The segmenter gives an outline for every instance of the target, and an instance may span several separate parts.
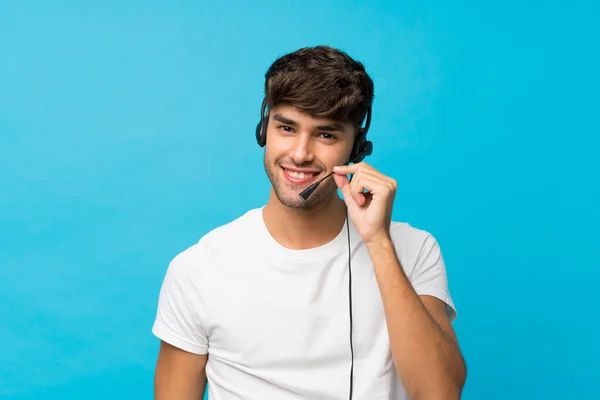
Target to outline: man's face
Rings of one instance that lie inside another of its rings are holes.
[[[311,208],[321,203],[336,192],[337,187],[333,178],[329,178],[322,182],[309,198],[305,201],[299,197],[300,193],[332,171],[333,167],[347,162],[353,145],[354,133],[351,125],[327,119],[313,118],[290,105],[282,105],[272,109],[269,114],[269,118],[264,163],[265,169],[273,187],[275,193],[281,203],[288,207],[297,208]]]

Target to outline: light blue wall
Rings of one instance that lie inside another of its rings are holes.
[[[455,325],[470,369],[464,399],[585,399],[599,396],[600,327],[596,302],[600,264],[598,260],[599,192],[599,7],[592,2],[504,1],[409,1],[325,1],[133,2],[0,1],[0,397],[15,399],[150,399],[157,343],[150,332],[160,285],[169,260],[209,230],[266,201],[268,184],[253,134],[259,111],[264,71],[276,57],[305,45],[327,44],[344,49],[365,63],[377,86],[371,134],[376,152],[367,160],[400,183],[394,217],[432,232],[439,239],[448,265],[451,290],[460,313]]]

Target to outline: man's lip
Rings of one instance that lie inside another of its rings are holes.
[[[299,179],[291,177],[286,171],[286,170],[287,169],[282,167],[282,171],[288,181],[295,184],[302,184],[307,183],[315,179],[318,175],[318,173],[314,173],[311,175],[303,179]],[[294,170],[289,170],[292,171],[296,171]]]
[[[282,166],[283,169],[290,171],[301,173],[308,173],[317,174],[321,171],[316,170],[306,169],[301,169],[290,167]]]

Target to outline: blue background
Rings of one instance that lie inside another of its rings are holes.
[[[264,71],[276,57],[303,46],[326,44],[345,50],[366,65],[375,82],[376,99],[370,137],[376,148],[368,162],[400,182],[393,217],[432,232],[441,243],[448,267],[450,287],[460,314],[455,324],[470,371],[463,399],[600,399],[600,326],[595,296],[598,286],[599,171],[600,12],[594,2],[504,1],[275,1],[260,2],[118,1],[87,2],[0,1],[0,397],[15,399],[150,399],[158,341],[150,334],[160,287],[169,259],[212,229],[267,201],[269,184],[262,167],[262,152],[253,137],[261,100]]]

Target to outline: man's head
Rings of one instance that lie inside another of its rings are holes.
[[[331,171],[334,166],[348,162],[354,143],[374,96],[374,85],[361,63],[352,59],[344,52],[325,46],[303,48],[277,59],[267,71],[265,83],[266,102],[269,110],[264,165],[276,195],[282,204],[295,208],[311,208],[335,194],[336,186],[333,179],[325,180],[306,202],[299,198],[299,193]]]

